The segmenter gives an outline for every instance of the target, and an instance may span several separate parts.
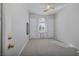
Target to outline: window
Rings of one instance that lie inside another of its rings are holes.
[[[46,20],[44,18],[40,18],[39,21],[39,32],[42,33],[47,32],[47,27]]]

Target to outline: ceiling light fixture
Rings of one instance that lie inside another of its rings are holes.
[[[54,6],[52,6],[48,4],[44,9],[44,12],[46,12],[50,10],[50,9],[54,9]]]

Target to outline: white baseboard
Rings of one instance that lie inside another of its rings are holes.
[[[19,56],[20,56],[24,48],[27,44],[29,40],[28,38],[27,42],[26,40],[23,46],[18,55]]]

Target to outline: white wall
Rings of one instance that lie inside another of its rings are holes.
[[[0,56],[1,54],[1,2],[0,4]]]
[[[70,5],[66,7],[61,10],[60,12],[56,14],[56,36],[58,40],[65,42],[69,44],[71,44],[77,47],[78,49],[79,47],[79,4],[67,4]]]
[[[41,38],[39,37],[44,38],[54,38],[54,16],[52,15],[46,15],[48,16],[44,15],[46,16],[42,15],[44,16],[41,15],[30,13],[30,38]],[[43,34],[42,33],[40,37],[40,35],[38,26],[39,22],[40,17],[41,18],[45,18],[47,25],[47,32]]]
[[[55,22],[54,15],[49,15],[45,16],[47,23],[47,36],[45,37],[50,38],[52,38],[50,39],[55,38],[54,35],[55,35],[54,32],[55,28],[54,25],[55,27],[54,22]]]
[[[28,36],[26,34],[26,22],[28,22],[28,18],[27,5],[25,4],[4,4],[4,15],[5,19],[4,17],[5,21],[5,55],[19,55],[19,52],[20,54],[22,47],[23,49],[24,44],[28,42]],[[8,49],[8,34],[11,33],[12,33],[12,37],[14,41],[14,48]]]
[[[40,38],[40,34],[38,32],[38,19],[41,17],[35,14],[30,13],[29,15],[30,17],[30,39],[33,38]]]

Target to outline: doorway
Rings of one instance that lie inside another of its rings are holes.
[[[29,16],[30,20],[30,39],[53,39],[55,34],[54,33],[54,16],[52,15],[40,15],[32,13],[29,14],[30,18]]]

